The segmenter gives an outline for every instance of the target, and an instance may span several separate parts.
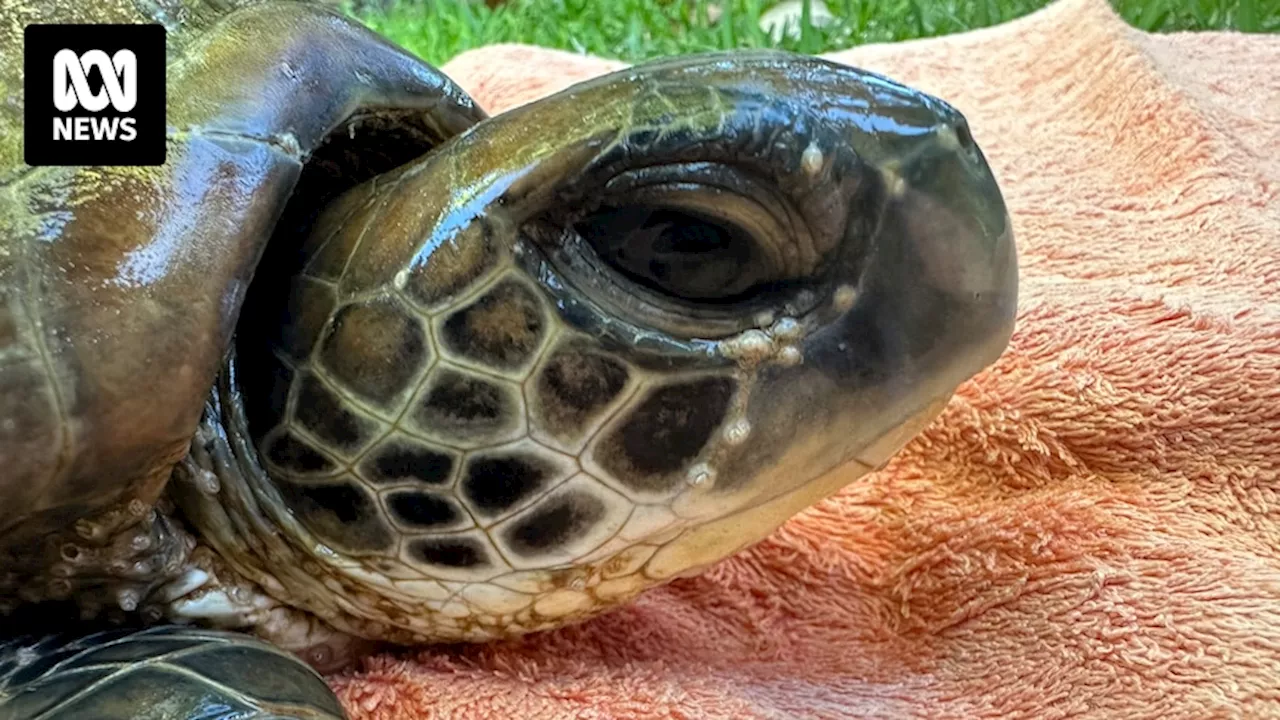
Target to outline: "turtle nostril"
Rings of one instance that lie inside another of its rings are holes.
[[[960,147],[967,152],[972,150],[975,145],[968,123],[963,118],[956,123],[954,128]]]

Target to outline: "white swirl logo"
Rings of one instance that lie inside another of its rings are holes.
[[[120,50],[110,57],[102,50],[90,50],[80,55],[69,49],[63,49],[55,54],[53,61],[53,91],[55,107],[62,112],[70,112],[78,106],[89,112],[97,112],[106,108],[109,102],[116,112],[124,113],[133,110],[137,101],[137,60],[132,50]],[[89,71],[96,66],[102,78],[104,86],[96,93],[92,92],[88,80]]]

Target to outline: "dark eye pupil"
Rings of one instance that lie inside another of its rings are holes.
[[[686,217],[684,222],[662,220],[658,239],[653,246],[654,254],[696,254],[728,249],[732,241],[723,229],[707,223],[697,221]]]
[[[760,271],[753,240],[742,231],[687,212],[639,207],[605,208],[582,221],[576,228],[603,260],[628,278],[654,289],[686,300],[701,301],[731,300],[751,289]]]

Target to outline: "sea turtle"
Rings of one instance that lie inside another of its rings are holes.
[[[0,329],[0,587],[10,640],[0,648],[0,717],[340,717],[343,711],[312,669],[345,661],[370,642],[480,641],[541,630],[592,617],[676,576],[693,573],[761,539],[792,515],[883,463],[943,407],[957,386],[1000,355],[1012,332],[1018,282],[1013,238],[1001,193],[961,114],[944,102],[874,74],[812,57],[761,51],[698,55],[630,67],[489,119],[443,75],[321,4],[246,0],[113,0],[90,5],[30,2],[4,6],[0,53]],[[34,22],[161,22],[169,28],[169,160],[163,168],[27,168],[19,162],[21,25]],[[122,629],[49,637],[16,633],[76,617],[124,622]]]

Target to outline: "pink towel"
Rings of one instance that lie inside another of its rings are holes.
[[[1213,33],[1152,36],[1129,29],[1102,0],[1065,0],[1035,15],[992,29],[939,39],[851,50],[834,56],[946,98],[966,114],[1004,189],[1016,229],[1022,269],[1020,320],[1011,348],[995,366],[961,387],[945,412],[888,466],[797,516],[765,541],[698,576],[651,592],[632,605],[582,625],[499,645],[433,648],[372,658],[331,679],[354,718],[1143,718],[1280,717],[1280,38]],[[619,66],[615,63],[523,46],[499,46],[463,54],[444,68],[494,113]]]

